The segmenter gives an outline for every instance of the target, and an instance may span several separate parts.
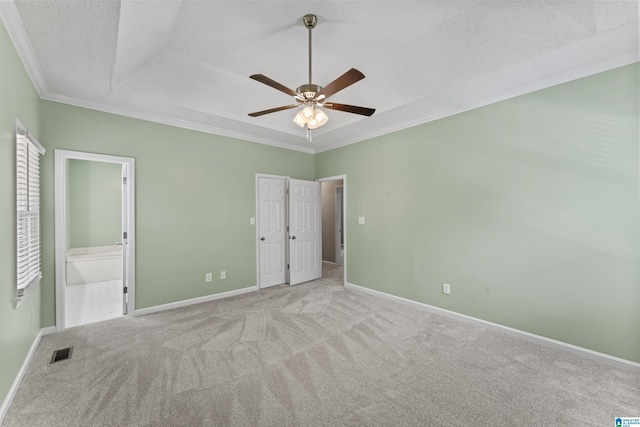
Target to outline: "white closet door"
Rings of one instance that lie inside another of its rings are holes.
[[[259,192],[258,199],[259,205],[259,258],[260,272],[259,283],[260,289],[286,283],[286,262],[285,258],[286,226],[285,216],[286,190],[286,179],[262,178],[258,178]]]
[[[322,246],[321,194],[320,182],[289,179],[289,224],[290,228],[289,239],[290,284],[292,285],[320,278],[322,274],[321,250]]]

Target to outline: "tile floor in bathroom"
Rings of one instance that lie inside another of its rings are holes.
[[[70,327],[92,323],[112,319],[123,315],[122,286],[122,279],[84,284],[67,286],[65,291],[66,313],[66,328]]]

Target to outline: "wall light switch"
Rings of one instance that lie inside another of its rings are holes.
[[[220,274],[220,279],[222,279],[222,280],[226,279],[226,271],[221,271]]]
[[[358,224],[365,224],[365,217],[359,217],[358,220]]]
[[[255,225],[255,219],[254,217],[250,217],[250,225]]]

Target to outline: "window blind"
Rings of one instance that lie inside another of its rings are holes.
[[[16,277],[17,300],[23,298],[32,287],[36,284],[42,276],[41,271],[40,210],[40,155],[44,154],[45,150],[30,134],[22,129],[18,128],[16,134],[16,161],[15,165],[16,181]]]

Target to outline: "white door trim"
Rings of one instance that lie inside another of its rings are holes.
[[[259,179],[262,178],[281,179],[285,180],[286,189],[288,189],[288,183],[290,178],[287,176],[273,175],[269,174],[255,173],[255,230],[256,264],[256,284],[258,289],[261,289],[260,258],[260,217],[259,194]],[[287,231],[285,238],[285,254],[288,254],[288,237],[289,233]],[[285,275],[285,283],[289,283],[289,270],[286,268]],[[288,215],[288,205],[285,205],[285,215]],[[284,202],[288,204],[288,197],[286,197]],[[288,219],[285,219],[285,223],[288,224]]]
[[[56,289],[56,332],[65,330],[66,250],[66,214],[65,210],[66,202],[65,184],[66,178],[66,160],[70,159],[96,161],[126,165],[128,174],[127,180],[128,190],[127,210],[128,238],[127,264],[128,310],[129,315],[135,315],[135,159],[131,158],[83,152],[55,149],[55,203],[54,207],[55,225],[54,229],[55,241],[55,267],[56,273],[55,277]]]
[[[343,278],[343,285],[347,284],[347,253],[348,249],[347,234],[347,174],[339,175],[317,179],[315,180],[319,182],[334,181],[342,180],[343,192],[343,225],[344,247],[343,270],[344,275]]]
[[[335,237],[335,242],[334,246],[335,254],[335,263],[339,266],[344,264],[344,259],[340,255],[342,248],[342,236],[344,232],[342,229],[344,222],[342,207],[342,205],[344,202],[343,185],[337,185],[336,188],[335,200],[336,202],[336,208],[334,214],[335,219],[334,223],[335,227],[334,233]],[[338,198],[338,194],[342,195]]]

